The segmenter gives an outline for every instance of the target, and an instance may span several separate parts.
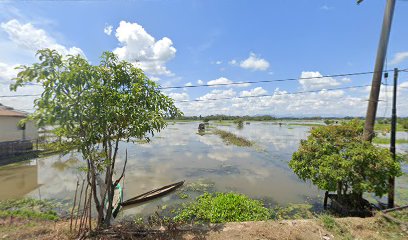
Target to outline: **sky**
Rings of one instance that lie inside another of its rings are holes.
[[[143,0],[112,1],[102,0],[78,1],[0,1],[0,103],[32,113],[34,97],[6,97],[11,95],[38,94],[42,92],[41,86],[30,85],[13,92],[9,90],[9,85],[18,72],[15,67],[23,64],[30,65],[38,61],[35,56],[36,51],[43,48],[55,49],[62,54],[80,54],[93,64],[99,64],[99,58],[104,51],[113,51],[121,59],[126,60],[143,69],[148,77],[158,83],[166,94],[174,99],[176,104],[186,116],[218,114],[243,115],[270,115],[278,117],[343,116],[365,116],[372,77],[371,74],[324,77],[329,76],[373,71],[386,0],[366,0],[358,6],[354,0],[343,1],[327,0],[255,0]],[[408,67],[408,1],[397,0],[385,67],[404,69]],[[400,72],[399,79],[397,115],[408,116],[408,72]],[[382,86],[377,117],[387,117],[391,115],[392,87]],[[392,84],[393,74],[391,70],[388,79],[382,79],[384,83]],[[215,86],[189,87],[190,86],[215,84]]]

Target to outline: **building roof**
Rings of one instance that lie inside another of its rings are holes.
[[[0,118],[1,116],[10,117],[25,117],[28,115],[25,112],[19,111],[7,106],[5,106],[0,103]]]

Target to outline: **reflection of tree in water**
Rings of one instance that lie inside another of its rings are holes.
[[[74,157],[75,156],[70,156],[67,160],[63,161],[60,159],[52,164],[51,166],[59,171],[63,171],[74,166],[78,164],[79,162],[78,158]]]

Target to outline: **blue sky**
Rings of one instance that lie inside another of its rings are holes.
[[[335,74],[373,71],[374,64],[384,9],[386,1],[366,0],[359,6],[353,1],[316,0],[278,1],[214,1],[161,0],[139,1],[0,1],[0,49],[0,81],[1,95],[11,95],[7,85],[15,73],[13,67],[19,64],[30,64],[35,61],[34,54],[38,48],[48,47],[57,49],[64,54],[80,53],[93,63],[97,64],[102,51],[114,51],[120,58],[130,61],[145,70],[146,74],[163,86],[173,86],[254,81],[307,77],[317,77]],[[186,115],[229,114],[245,115],[268,114],[279,116],[365,116],[369,88],[359,88],[348,90],[323,90],[328,89],[371,84],[371,75],[358,76],[253,84],[246,84],[235,86],[189,88],[165,91],[168,95],[174,98]],[[408,1],[399,0],[396,6],[387,59],[388,68],[408,68]],[[0,98],[0,102],[21,109],[31,109],[33,97]],[[386,100],[391,100],[390,89],[383,88],[378,116],[390,113]],[[408,115],[408,108],[403,103],[407,98],[408,90],[399,90],[400,115]],[[30,86],[17,93],[25,94],[42,92],[40,87]],[[408,87],[408,74],[401,73],[400,81],[401,87]],[[232,100],[189,102],[180,101],[202,100],[227,97]],[[312,90],[322,90],[318,92],[293,95],[287,93]],[[235,98],[255,95],[272,95],[258,98]]]

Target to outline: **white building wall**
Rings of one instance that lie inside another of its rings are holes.
[[[0,117],[0,142],[8,141],[12,141],[23,140],[24,135],[25,136],[25,140],[34,140],[38,138],[38,130],[34,123],[32,122],[28,122],[27,121],[25,130],[22,130],[18,125],[19,121],[24,118],[19,117],[1,116]]]

